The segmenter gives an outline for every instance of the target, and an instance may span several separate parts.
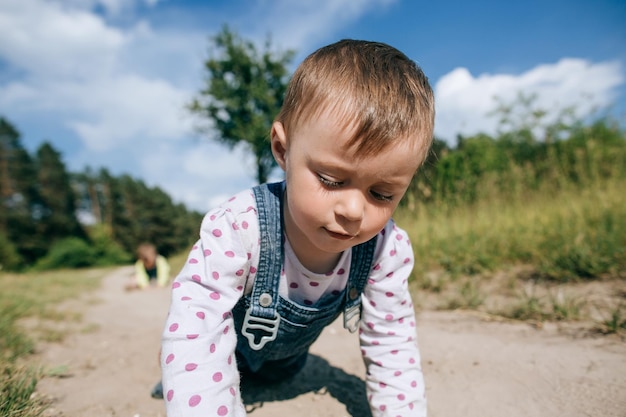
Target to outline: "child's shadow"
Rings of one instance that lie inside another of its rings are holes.
[[[304,393],[313,392],[322,394],[327,393],[346,406],[348,413],[354,417],[371,417],[371,413],[367,399],[364,381],[359,378],[331,365],[325,360],[318,356],[309,353],[305,367],[293,378],[286,381],[270,384],[252,379],[243,379],[241,385],[242,398],[248,412],[249,413],[262,406],[264,402],[285,400],[292,399]]]

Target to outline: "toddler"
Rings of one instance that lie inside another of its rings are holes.
[[[166,258],[158,253],[154,245],[147,243],[141,243],[137,249],[137,260],[134,265],[134,283],[126,289],[144,289],[150,287],[165,287],[168,283],[170,279],[170,266]]]
[[[305,364],[309,348],[324,328],[343,314],[344,326],[351,331],[358,331],[362,355],[367,371],[366,384],[372,416],[426,416],[425,392],[416,337],[415,316],[407,282],[413,266],[413,252],[407,234],[390,219],[431,146],[434,121],[434,95],[421,69],[397,49],[382,43],[353,40],[344,40],[319,49],[304,60],[291,79],[282,108],[271,127],[271,148],[275,159],[285,173],[285,180],[243,191],[207,213],[201,225],[200,237],[172,286],[171,308],[163,331],[161,360],[164,398],[168,417],[246,416],[240,393],[240,378],[254,377],[273,382],[294,376]]]

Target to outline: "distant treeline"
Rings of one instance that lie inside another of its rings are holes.
[[[165,192],[157,187],[149,187],[141,181],[127,175],[113,176],[104,168],[96,172],[89,168],[80,173],[67,172],[60,153],[49,143],[43,143],[32,156],[22,146],[19,132],[5,119],[0,116],[0,267],[6,270],[20,270],[35,268],[75,267],[118,264],[131,261],[134,257],[135,248],[142,242],[153,242],[162,254],[168,255],[180,252],[190,246],[197,236],[201,214],[187,209],[183,204],[175,204]]]
[[[422,288],[438,292],[457,282],[464,282],[455,290],[465,299],[460,305],[471,305],[483,299],[478,287],[490,281],[494,273],[519,268],[521,282],[543,280],[559,282],[626,277],[626,134],[623,126],[608,117],[588,122],[556,123],[537,130],[523,126],[490,136],[484,134],[460,138],[454,150],[437,140],[428,161],[416,177],[402,206],[395,215],[396,221],[406,229],[413,244],[416,260],[414,275]],[[510,286],[507,291],[518,292],[534,300],[531,290]],[[458,279],[463,275],[473,276],[472,280]],[[515,277],[517,273],[513,272],[508,277]]]
[[[593,186],[605,180],[626,177],[626,132],[616,121],[609,118],[601,118],[587,124],[577,121],[570,124],[555,123],[537,131],[525,125],[493,136],[482,134],[469,137],[459,136],[457,146],[453,149],[444,142],[436,139],[428,158],[413,182],[403,204],[414,211],[421,207],[453,208],[496,198],[514,200],[523,200],[531,194],[542,193],[554,193],[568,189]]]
[[[175,204],[162,189],[148,187],[141,181],[128,176],[114,177],[103,168],[98,172],[67,173],[59,153],[48,143],[42,144],[34,156],[29,155],[20,144],[19,134],[7,120],[0,118],[0,264],[7,270],[34,266],[41,268],[84,266],[125,262],[132,259],[136,245],[145,241],[154,242],[166,256],[183,250],[195,240],[202,214],[187,210],[183,204]],[[604,180],[626,178],[626,134],[623,127],[611,119],[602,118],[586,124],[579,121],[566,124],[559,121],[537,130],[537,124],[521,124],[493,136],[481,134],[470,137],[459,137],[455,148],[437,139],[427,160],[413,181],[402,204],[403,214],[411,213],[417,221],[421,210],[447,211],[495,199],[522,202],[535,193],[553,195],[564,190],[582,189],[596,186]]]

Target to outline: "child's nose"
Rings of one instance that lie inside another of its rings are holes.
[[[341,216],[350,221],[358,221],[362,220],[364,214],[365,202],[363,194],[359,190],[347,189],[342,192],[336,207],[336,213]]]

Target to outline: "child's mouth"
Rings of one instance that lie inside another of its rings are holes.
[[[352,239],[357,236],[347,234],[334,232],[330,230],[326,229],[325,228],[326,231],[332,238],[340,240],[348,240]]]

